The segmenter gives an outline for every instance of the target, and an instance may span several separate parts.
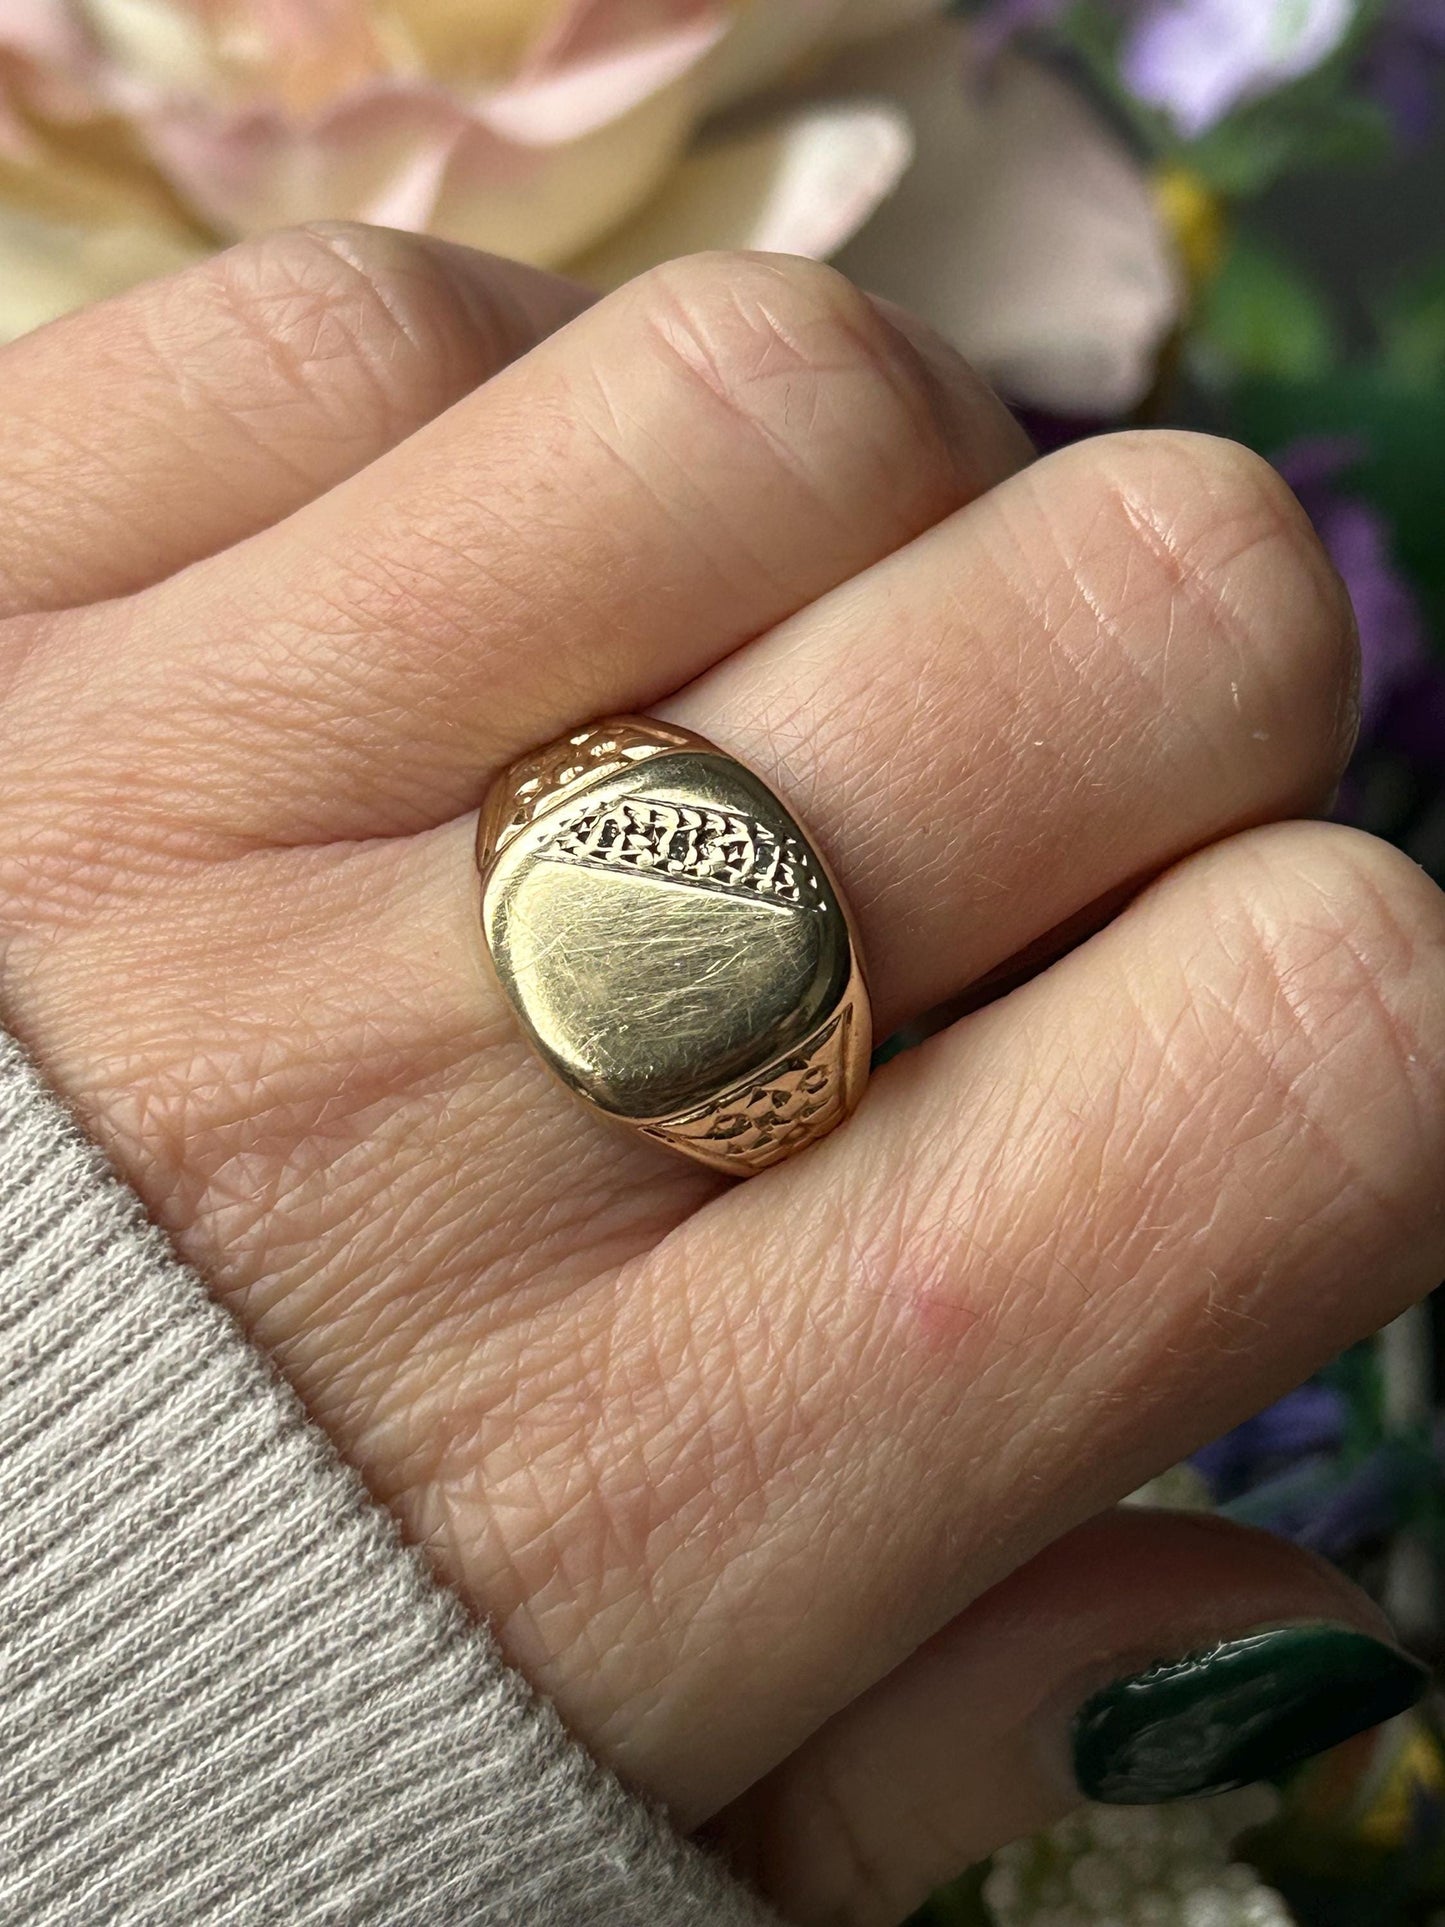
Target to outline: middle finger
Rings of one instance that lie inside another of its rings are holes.
[[[1238,445],[1192,434],[1149,433],[1106,436],[1035,465],[698,681],[661,713],[712,738],[762,771],[821,840],[860,918],[881,1034],[957,993],[1188,850],[1247,825],[1318,808],[1338,776],[1355,736],[1356,649],[1349,602],[1293,497],[1268,465]]]

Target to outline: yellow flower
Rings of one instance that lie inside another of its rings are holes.
[[[1155,189],[1164,218],[1175,240],[1180,256],[1195,290],[1205,288],[1213,281],[1223,262],[1228,240],[1228,219],[1221,199],[1198,174],[1180,165],[1163,168],[1156,178]]]

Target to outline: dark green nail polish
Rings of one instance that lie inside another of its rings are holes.
[[[1075,1774],[1082,1792],[1091,1800],[1122,1804],[1146,1804],[1220,1791],[1264,1780],[1410,1708],[1428,1688],[1429,1674],[1410,1657],[1364,1634],[1331,1625],[1302,1625],[1257,1632],[1113,1683],[1086,1702],[1073,1727]]]

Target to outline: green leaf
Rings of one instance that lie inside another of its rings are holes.
[[[1412,279],[1379,313],[1379,328],[1383,365],[1389,376],[1400,383],[1434,391],[1445,385],[1445,261],[1440,261]]]
[[[1200,378],[1215,386],[1249,376],[1289,381],[1315,381],[1327,375],[1340,361],[1340,347],[1333,318],[1322,291],[1302,271],[1253,239],[1239,237],[1197,315],[1190,348],[1192,365]]]
[[[1239,199],[1257,195],[1285,175],[1332,166],[1365,167],[1388,158],[1394,141],[1388,116],[1379,103],[1346,93],[1325,95],[1304,82],[1238,110],[1195,142],[1183,145],[1179,155],[1219,192]]]

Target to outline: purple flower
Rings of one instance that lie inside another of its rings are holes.
[[[1430,653],[1424,620],[1414,592],[1392,556],[1389,526],[1373,506],[1342,488],[1339,482],[1364,451],[1358,441],[1347,438],[1318,438],[1297,443],[1279,458],[1277,466],[1296,492],[1350,592],[1359,626],[1362,661],[1361,736],[1366,744],[1392,734],[1407,694],[1439,681],[1440,672]],[[1445,744],[1444,728],[1436,739],[1436,755]]]
[[[1359,0],[1094,0],[1095,9],[1124,18],[1128,25],[1122,56],[1122,78],[1137,99],[1162,111],[1187,138],[1199,137],[1236,109],[1310,73],[1340,48],[1359,17]],[[1445,62],[1445,0],[1391,0],[1367,50],[1363,75],[1366,88],[1385,105],[1403,134],[1412,138],[1434,125],[1440,68]],[[984,53],[995,53],[1017,34],[1052,27],[1068,12],[1073,0],[987,0],[976,21],[977,40]]]
[[[1442,80],[1445,76],[1445,0],[1396,0],[1368,44],[1361,74],[1366,91],[1385,109],[1402,140],[1411,146],[1421,143],[1432,134],[1440,116]]]
[[[1138,99],[1163,111],[1185,137],[1204,134],[1233,110],[1313,71],[1341,46],[1356,18],[1358,0],[1147,0],[1131,32],[1123,54],[1123,79]]]
[[[1248,1489],[1282,1467],[1336,1450],[1345,1436],[1346,1408],[1340,1393],[1329,1387],[1311,1382],[1293,1392],[1195,1454],[1192,1461],[1218,1499],[1226,1499]]]
[[[1309,1519],[1287,1534],[1294,1542],[1338,1562],[1399,1527],[1420,1487],[1423,1474],[1415,1456],[1386,1446],[1375,1451],[1349,1475]],[[1427,1468],[1424,1476],[1433,1476],[1433,1468]]]

